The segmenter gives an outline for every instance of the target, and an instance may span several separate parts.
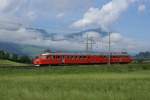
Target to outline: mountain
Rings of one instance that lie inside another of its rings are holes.
[[[41,53],[46,49],[47,49],[51,47],[32,46],[34,45],[25,45],[16,43],[4,42],[0,42],[0,50],[5,50],[9,52],[15,53],[21,55],[27,55],[34,56]],[[50,33],[43,29],[30,28],[26,28],[26,30],[31,31],[35,33],[40,33],[44,39],[48,39],[47,38],[52,40],[53,41],[57,41],[65,39],[69,40],[70,39],[75,39],[75,37],[81,37],[87,32],[97,32],[101,34],[103,36],[104,36],[108,33],[106,32],[101,30],[100,28],[94,29],[82,30],[84,31],[73,33],[67,34],[61,37],[59,33]],[[54,51],[60,51],[56,49],[58,48],[51,48]],[[66,51],[69,52],[71,51]],[[63,51],[62,49],[61,51]]]
[[[84,30],[79,32],[73,33],[66,35],[67,38],[71,38],[83,36],[85,33],[90,32],[96,32],[100,34],[102,36],[106,36],[108,34],[105,30],[104,32],[101,28],[97,28],[95,29],[90,29]]]
[[[150,59],[150,52],[148,51],[144,52],[141,52],[136,55],[135,58],[140,59]]]
[[[5,42],[0,42],[0,50],[4,50],[12,53],[23,54],[25,53],[21,52],[20,48],[21,50],[21,46],[17,44]]]
[[[14,43],[0,42],[0,50],[4,50],[8,52],[21,55],[25,55],[36,56],[38,54],[43,52],[46,48],[37,46],[27,45],[16,44]]]

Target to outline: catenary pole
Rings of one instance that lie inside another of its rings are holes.
[[[109,38],[109,47],[108,60],[108,65],[111,65],[111,32],[108,32]]]

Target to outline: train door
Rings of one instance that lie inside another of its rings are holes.
[[[65,64],[65,56],[62,56],[62,64]]]

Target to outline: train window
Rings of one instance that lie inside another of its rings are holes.
[[[74,56],[71,56],[72,61],[74,58]]]
[[[69,56],[65,55],[67,56],[61,56],[64,58],[69,58]]]
[[[51,58],[49,57],[51,56],[46,56],[47,59]]]
[[[80,57],[76,56],[77,59]]]
[[[69,59],[70,59],[70,56],[65,56]]]
[[[83,56],[80,56],[80,59],[83,59]]]
[[[67,56],[65,57],[69,59],[69,56]]]
[[[70,57],[71,56],[67,56],[68,60]]]

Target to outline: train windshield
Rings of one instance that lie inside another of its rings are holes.
[[[38,59],[40,57],[37,56],[34,58]]]

